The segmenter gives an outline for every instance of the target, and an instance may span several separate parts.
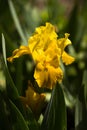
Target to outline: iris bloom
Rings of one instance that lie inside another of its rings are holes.
[[[66,53],[64,50],[67,45],[71,44],[71,41],[68,39],[69,35],[68,33],[65,33],[65,37],[63,38],[58,38],[58,36],[56,32],[55,33],[55,28],[52,24],[48,23],[46,23],[46,26],[43,26],[36,28],[35,33],[29,38],[28,42],[28,46],[20,46],[20,48],[13,51],[13,52],[12,56],[8,58],[8,61],[13,61],[14,58],[17,58],[25,54],[33,55],[32,56],[36,64],[35,72],[34,73],[34,77],[37,82],[40,88],[41,87],[47,87],[51,89],[55,84],[57,81],[60,82],[62,81],[63,77],[63,73],[60,66],[60,59],[67,65],[71,64],[74,60],[74,58]]]
[[[35,92],[31,83],[29,83],[29,85],[26,91],[25,96],[26,97],[22,97],[22,95],[20,98],[23,103],[26,107],[29,106],[34,114],[36,118],[38,118],[41,112],[45,105],[45,94],[39,94]]]

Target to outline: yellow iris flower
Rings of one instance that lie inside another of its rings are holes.
[[[8,61],[12,61],[15,58],[17,58],[21,56],[22,55],[27,54],[31,54],[36,64],[35,72],[34,73],[34,77],[37,82],[40,88],[41,87],[47,87],[51,89],[55,84],[57,81],[60,82],[61,82],[63,77],[63,73],[60,67],[60,59],[62,59],[62,60],[66,65],[71,64],[74,60],[74,58],[66,53],[64,50],[67,45],[71,44],[71,41],[68,39],[69,35],[68,33],[65,33],[65,37],[63,38],[58,38],[58,36],[56,32],[55,33],[55,28],[52,24],[48,23],[46,23],[46,26],[43,26],[36,28],[35,33],[29,38],[28,42],[28,46],[20,46],[20,48],[15,50],[12,55],[12,56],[8,58]]]
[[[37,119],[41,113],[41,112],[45,105],[45,101],[46,95],[44,94],[39,94],[35,92],[31,83],[29,83],[29,85],[26,91],[25,96],[26,97],[22,97],[22,95],[20,98],[23,103],[26,107],[29,106]]]

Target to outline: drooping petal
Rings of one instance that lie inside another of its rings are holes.
[[[48,80],[48,83],[49,85],[48,86],[51,90],[53,88],[56,83],[58,81],[60,84],[63,78],[63,73],[60,67],[56,68],[53,67],[53,66],[50,66],[48,67],[49,78],[48,78],[49,80]],[[50,84],[49,83],[50,83]]]
[[[54,67],[55,68],[59,67],[60,63],[60,56],[59,58],[56,54],[50,61],[50,65]]]
[[[63,73],[61,69],[62,68],[57,67],[59,68],[55,68],[54,66],[51,66],[51,64],[48,64],[45,66],[39,63],[37,65],[34,73],[34,77],[37,82],[40,88],[41,87],[46,87],[50,89],[52,89],[54,85],[55,85],[57,81],[60,82],[61,82],[63,77]]]
[[[6,59],[11,62],[13,61],[13,59],[18,58],[23,55],[28,54],[30,54],[30,50],[28,46],[20,46],[20,48],[13,51],[12,56]]]
[[[46,84],[48,80],[48,70],[47,70],[43,67],[39,65],[38,64],[38,68],[37,65],[34,73],[34,77],[40,88],[41,87],[46,87]],[[39,69],[39,67],[40,67],[40,68]]]
[[[66,64],[64,65],[68,65],[74,62],[75,60],[75,58],[69,55],[64,51],[62,55],[62,61]]]

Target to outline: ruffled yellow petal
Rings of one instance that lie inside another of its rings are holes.
[[[44,65],[43,67],[40,63],[36,66],[34,74],[34,77],[40,88],[41,87],[48,87],[46,85],[48,81],[48,72],[46,68],[44,68]],[[44,83],[45,83],[45,84],[44,85]]]
[[[50,85],[52,89],[53,87],[56,83],[58,81],[60,84],[63,78],[63,73],[60,67],[56,68],[52,67],[53,66],[48,66],[49,80],[50,78],[51,85]],[[48,80],[48,82],[49,82],[49,81]]]
[[[69,55],[64,51],[62,55],[62,59],[66,66],[67,65],[68,65],[74,62],[75,60],[75,58]]]
[[[30,54],[30,50],[28,46],[20,46],[20,48],[13,51],[12,56],[6,59],[11,62],[13,61],[13,59],[18,58],[23,55],[28,54]]]
[[[46,26],[43,26],[36,28],[35,33],[34,35],[30,37],[28,41],[29,47],[32,53],[35,49],[36,52],[38,49],[41,49],[45,51],[48,47],[50,45],[51,41],[52,41],[56,42],[54,40],[56,39],[57,41],[57,35],[55,31],[55,27],[51,24],[50,23],[46,23]]]
[[[50,39],[57,38],[58,36],[55,31],[55,26],[54,26],[51,24],[47,22],[46,25],[47,26],[41,26],[36,28],[35,32],[42,35],[43,33],[48,36],[50,33],[50,37],[49,35]]]
[[[41,87],[49,87],[47,88],[52,89],[54,85],[55,85],[57,81],[60,82],[61,82],[63,77],[63,73],[61,69],[59,68],[60,67],[56,68],[50,65],[45,66],[47,67],[41,65],[39,62],[38,65],[37,65],[34,73],[34,77],[36,80],[40,88]]]
[[[49,64],[55,68],[59,67],[60,63],[60,57],[57,56],[57,55],[53,55],[55,56],[51,59],[49,63],[51,63]]]
[[[44,53],[42,50],[37,50],[39,51],[34,51],[32,54],[32,56],[34,60],[36,63],[41,61],[45,58]]]

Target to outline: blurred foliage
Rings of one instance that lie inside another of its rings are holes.
[[[32,111],[28,108],[26,113],[23,107],[19,100],[19,95],[25,95],[25,91],[28,85],[28,80],[31,79],[32,69],[33,64],[31,58],[27,56],[27,55],[15,60],[14,64],[8,63],[8,67],[7,67],[2,57],[5,52],[5,47],[3,51],[3,48],[2,44],[6,44],[6,57],[9,57],[14,49],[19,47],[19,45],[24,45],[28,39],[34,31],[37,26],[44,25],[48,21],[55,25],[59,36],[60,38],[66,32],[70,33],[70,40],[72,41],[72,45],[66,49],[69,53],[75,57],[75,62],[71,65],[67,67],[63,66],[64,74],[64,78],[61,87],[63,91],[67,109],[67,130],[86,130],[87,128],[87,71],[87,25],[86,27],[87,19],[87,0],[71,0],[73,1],[65,0],[27,0],[0,0],[0,130],[4,130],[7,129],[12,130],[23,129],[27,130],[40,129],[38,124],[32,115]],[[62,97],[60,101],[59,96],[57,101],[61,102],[63,99],[62,94],[57,89],[58,93],[53,91],[52,95],[54,98],[50,100],[51,104],[49,102],[48,109],[47,113],[50,113],[51,107],[53,112],[57,111],[57,107],[61,107],[60,113],[63,108],[57,104],[53,102],[57,94],[58,94]],[[50,126],[52,117],[52,113],[45,116],[42,125],[45,129],[46,125],[44,121],[50,120]],[[5,41],[3,41],[1,36],[2,32],[4,35]],[[13,113],[17,114],[18,116],[17,118]],[[58,130],[66,130],[62,128]],[[7,86],[7,91],[4,90]],[[50,130],[52,127],[49,126]],[[49,108],[49,103],[51,105]],[[4,119],[4,124],[2,123]],[[57,125],[55,121],[55,126]],[[56,116],[55,119],[56,121]]]

